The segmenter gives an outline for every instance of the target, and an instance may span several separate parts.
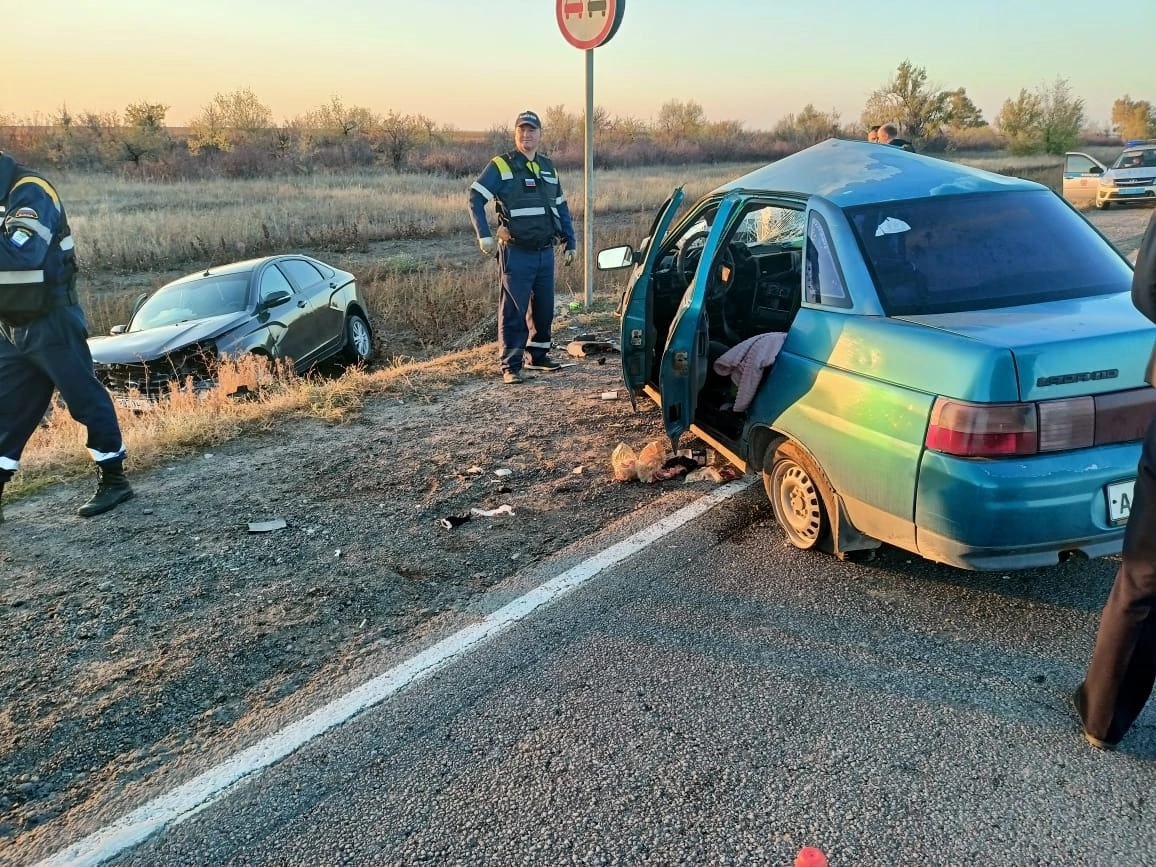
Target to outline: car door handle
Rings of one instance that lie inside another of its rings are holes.
[[[299,308],[303,308],[307,306],[307,301],[303,299],[299,301],[298,300],[297,305]]]

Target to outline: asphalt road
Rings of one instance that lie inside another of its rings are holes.
[[[833,865],[1156,865],[1156,711],[1150,708],[1116,754],[1095,751],[1080,740],[1067,696],[1081,678],[1116,563],[1102,560],[1007,574],[961,572],[888,549],[869,564],[851,564],[786,548],[757,485],[504,632],[474,652],[333,730],[190,818],[113,860],[136,865],[541,864],[790,864],[802,845],[823,848]],[[498,593],[487,603],[493,609],[510,598]]]

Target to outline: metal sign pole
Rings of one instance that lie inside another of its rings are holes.
[[[594,49],[586,49],[585,54],[586,79],[585,86],[586,100],[585,123],[585,156],[584,175],[585,193],[583,253],[585,288],[585,307],[589,311],[593,302],[594,266],[594,188],[593,161],[594,137]]]

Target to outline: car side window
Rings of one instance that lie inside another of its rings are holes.
[[[804,297],[807,302],[846,308],[851,307],[851,302],[841,271],[835,258],[828,228],[824,219],[820,214],[812,212],[808,221],[805,258]]]
[[[288,279],[275,267],[270,267],[265,269],[261,276],[259,294],[260,300],[263,304],[275,293],[282,291],[292,295],[295,291]]]
[[[1065,158],[1065,165],[1064,172],[1071,173],[1086,174],[1091,172],[1095,164],[1092,159],[1082,154],[1068,154]]]
[[[301,259],[289,259],[278,262],[277,267],[284,271],[296,285],[303,290],[311,287],[323,280],[323,275],[310,263]]]

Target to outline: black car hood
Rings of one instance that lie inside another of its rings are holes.
[[[191,345],[216,338],[242,325],[252,317],[251,313],[243,311],[202,319],[190,320],[172,325],[108,336],[91,338],[88,342],[94,362],[98,364],[120,364],[154,360]]]

